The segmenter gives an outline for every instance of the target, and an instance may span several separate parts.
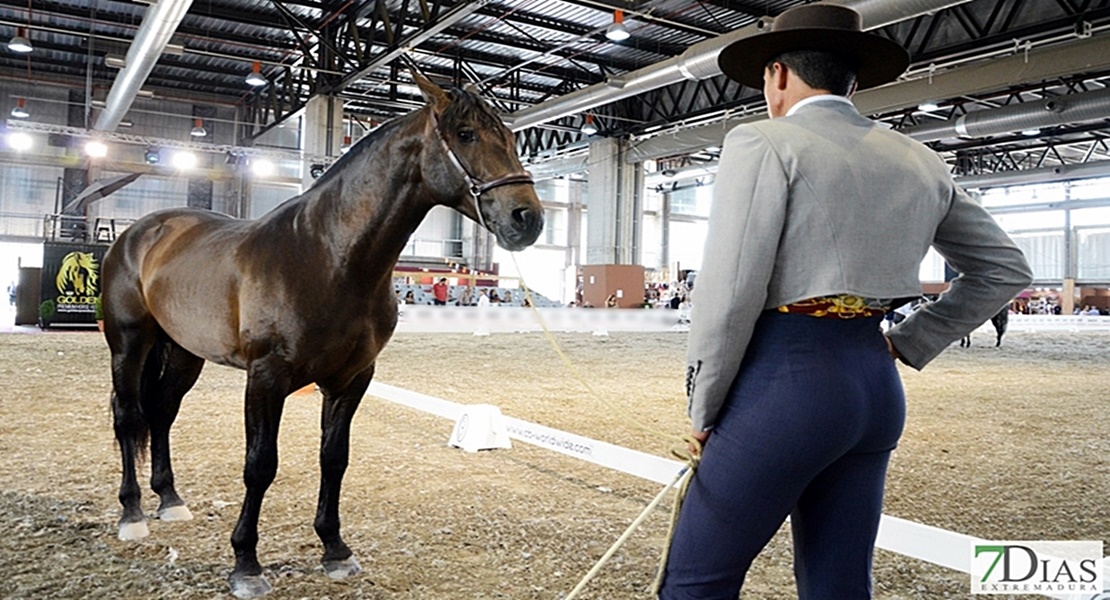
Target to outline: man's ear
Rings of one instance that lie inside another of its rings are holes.
[[[782,62],[774,61],[768,67],[769,73],[774,89],[783,90],[786,88],[789,74],[789,70]]]
[[[428,105],[432,106],[434,111],[437,115],[442,114],[451,101],[450,96],[440,87],[413,69],[411,72],[415,82],[420,90]]]

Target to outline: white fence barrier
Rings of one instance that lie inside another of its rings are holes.
[[[683,331],[687,328],[681,321],[686,312],[672,309],[598,309],[578,308],[474,307],[431,306],[423,305],[402,305],[397,331],[428,333],[460,333],[537,332],[543,330],[534,311],[538,311],[551,331],[568,332],[626,331],[645,332]]]
[[[679,462],[513,418],[505,417],[509,438],[540,447],[664,485],[669,484],[684,465]],[[876,542],[877,547],[965,573],[971,571],[971,544],[982,539],[883,514]],[[380,383],[374,381],[366,394],[454,421],[463,413],[465,405]],[[1048,595],[1063,600],[1092,600],[1092,593],[1075,595]],[[607,311],[572,310],[571,312],[622,312]],[[631,312],[656,312],[652,311],[626,311]]]
[[[539,312],[550,330],[561,332],[671,332],[688,330],[687,312],[683,310],[661,309],[586,309],[582,308],[472,307],[405,305],[400,307],[398,331],[428,333],[476,333],[537,332],[543,330],[534,310]],[[1055,332],[1110,331],[1110,316],[1010,315],[1008,332]],[[995,333],[988,320],[976,332]]]

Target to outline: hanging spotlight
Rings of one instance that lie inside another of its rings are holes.
[[[194,137],[203,137],[207,136],[207,132],[203,125],[203,120],[197,117],[194,121],[194,126],[190,132],[190,135]]]
[[[594,122],[594,118],[592,114],[586,114],[584,124],[581,126],[580,131],[583,134],[588,136],[597,134],[599,130],[598,129]]]
[[[28,118],[30,114],[26,107],[26,103],[25,98],[21,97],[17,99],[17,103],[15,107],[13,107],[10,113],[13,118]]]
[[[24,151],[30,149],[33,144],[33,139],[29,134],[19,131],[9,132],[7,136],[7,143],[10,148],[17,151]]]
[[[246,81],[249,85],[257,87],[265,85],[268,81],[261,75],[261,66],[259,61],[254,61],[252,64],[252,70],[246,77]]]
[[[606,31],[606,37],[612,41],[622,41],[630,38],[630,33],[623,22],[623,10],[614,10],[613,21],[608,27]]]
[[[33,51],[33,46],[27,35],[27,29],[20,27],[17,30],[17,34],[8,42],[8,47],[11,51],[21,53],[28,53]]]
[[[256,158],[252,158],[250,162],[250,167],[253,174],[259,177],[267,177],[272,175],[275,170],[275,166],[273,162],[265,158],[260,157]]]
[[[179,151],[173,155],[171,161],[174,167],[180,170],[189,170],[196,167],[198,160],[196,155],[189,151]]]
[[[108,149],[105,144],[97,140],[91,140],[85,144],[85,151],[88,156],[92,158],[101,158],[107,155]]]
[[[155,165],[159,164],[160,160],[160,153],[158,149],[153,147],[148,147],[144,154],[144,159],[147,164],[151,165]]]
[[[310,168],[310,176],[314,179],[318,179],[324,174],[325,170],[325,166],[322,164],[313,164]]]

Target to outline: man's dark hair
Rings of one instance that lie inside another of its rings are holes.
[[[843,56],[827,52],[807,50],[785,52],[768,62],[768,67],[775,62],[780,62],[797,75],[804,82],[812,88],[826,90],[836,95],[847,96],[856,80],[858,66],[854,60]]]

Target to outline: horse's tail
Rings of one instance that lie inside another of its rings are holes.
[[[129,441],[133,444],[138,460],[143,461],[149,445],[150,433],[149,423],[143,408],[143,399],[160,394],[161,379],[171,346],[164,333],[160,333],[154,344],[147,354],[143,366],[138,395],[124,401],[114,389],[112,395],[112,406],[118,441]]]

